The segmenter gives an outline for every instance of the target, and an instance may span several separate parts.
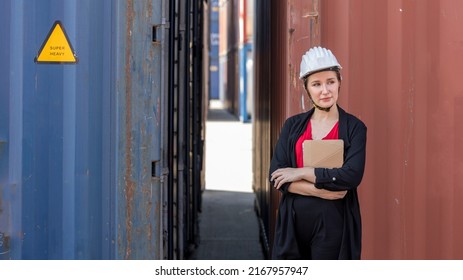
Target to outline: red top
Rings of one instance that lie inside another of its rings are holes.
[[[300,137],[296,143],[295,149],[297,166],[299,168],[303,167],[303,154],[302,145],[304,140],[312,140],[312,133],[311,122],[310,120],[305,131]],[[330,140],[339,139],[338,132],[339,122],[336,122],[336,123],[331,130],[323,139],[324,140]]]

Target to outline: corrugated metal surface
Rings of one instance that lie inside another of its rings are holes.
[[[165,257],[169,259],[184,259],[199,242],[198,221],[198,212],[201,208],[201,195],[204,185],[203,154],[205,117],[204,110],[207,101],[208,85],[208,49],[204,46],[210,38],[203,33],[209,30],[204,24],[208,22],[207,13],[208,5],[203,1],[169,1],[169,26],[166,37],[168,42],[165,49],[168,54],[167,79],[167,95],[163,104],[167,112],[165,124],[166,130],[163,147],[163,169],[166,175],[167,187],[164,196],[165,200],[164,209],[167,219],[165,227],[165,237],[163,241],[167,249]]]
[[[244,25],[244,32],[245,34],[244,38],[244,42],[252,42],[253,40],[254,34],[254,30],[255,10],[255,0],[245,0],[243,7],[245,11],[244,12],[245,20],[246,18]]]
[[[0,61],[2,62],[2,66],[0,66],[0,260],[10,258],[11,253],[10,249],[11,229],[12,226],[10,220],[11,211],[10,210],[13,202],[9,200],[11,189],[8,184],[9,170],[8,171],[9,159],[9,144],[8,142],[10,138],[9,124],[10,120],[10,97],[9,93],[10,89],[9,76],[6,70],[10,68],[10,46],[2,43],[0,46]],[[2,13],[1,12],[0,23],[0,34],[6,37],[10,37],[10,23],[11,17],[10,13]],[[3,5],[2,9],[10,11],[11,7],[11,2],[7,2]]]
[[[161,46],[152,43],[152,26],[161,23],[161,1],[75,1],[71,0],[19,1],[2,1],[0,13],[3,42],[0,46],[0,53],[2,57],[1,71],[0,172],[0,232],[2,257],[16,259],[105,259],[116,258],[127,259],[158,258],[162,255],[161,240],[161,204],[159,166],[151,164],[160,159],[161,84]],[[34,60],[52,25],[56,20],[60,20],[79,59],[76,65],[35,64]]]
[[[224,0],[219,2],[220,16],[219,22],[221,34],[225,35],[220,37],[220,44],[219,51],[221,83],[223,87],[220,98],[226,109],[236,116],[239,116],[239,0]]]
[[[365,177],[360,189],[363,222],[364,244],[363,258],[371,259],[463,259],[463,220],[458,216],[463,210],[463,185],[458,177],[463,165],[461,145],[463,134],[457,123],[462,117],[463,94],[459,82],[460,66],[463,62],[463,31],[460,27],[463,23],[463,2],[455,0],[431,1],[366,1],[324,1],[322,19],[322,42],[339,54],[344,70],[345,81],[341,95],[341,102],[348,110],[364,120],[368,127],[367,165]]]
[[[363,259],[461,259],[463,255],[463,222],[458,215],[462,210],[463,186],[457,178],[462,165],[460,144],[463,136],[456,122],[462,117],[458,110],[463,103],[463,95],[458,83],[459,67],[463,61],[463,31],[458,27],[462,25],[463,4],[456,0],[438,1],[421,1],[315,0],[311,1],[283,1],[287,3],[258,3],[256,39],[256,120],[254,134],[254,184],[264,225],[268,221],[267,233],[273,234],[274,213],[277,208],[268,186],[267,177],[269,158],[283,121],[287,116],[306,110],[308,105],[302,86],[297,78],[301,54],[311,46],[319,43],[333,50],[343,67],[343,81],[339,104],[368,125],[367,163],[364,178],[359,190],[363,222]],[[284,9],[286,4],[287,15],[272,11],[276,9]],[[271,32],[264,26],[272,22]],[[288,37],[279,28],[287,28]]]
[[[0,29],[3,39],[0,49],[0,228],[0,259],[184,259],[198,241],[198,212],[201,206],[201,193],[204,187],[203,152],[206,95],[208,91],[207,44],[207,3],[203,1],[183,0],[178,1],[146,0],[111,1],[71,0],[15,1],[2,1],[0,13]],[[34,62],[52,26],[59,20],[78,59],[76,64],[42,64]]]
[[[224,0],[219,1],[220,19],[220,46],[219,50],[221,86],[220,98],[223,103],[225,108],[237,117],[246,122],[250,121],[250,113],[247,109],[248,105],[252,107],[252,99],[247,97],[247,81],[246,66],[248,54],[252,52],[252,33],[253,19],[252,14],[254,1],[240,0]]]
[[[0,230],[9,240],[8,257],[13,259],[110,258],[113,238],[111,215],[101,210],[111,207],[109,184],[111,167],[109,118],[105,118],[105,113],[110,113],[110,77],[100,70],[109,67],[111,22],[109,21],[111,8],[109,1],[94,3],[90,1],[4,1],[0,16],[4,30],[1,49],[6,58],[0,66],[3,79],[0,103],[8,108],[1,119],[3,139],[1,159],[2,164]],[[77,65],[35,64],[34,59],[55,20],[61,21],[80,60]],[[87,46],[99,46],[96,50]]]
[[[115,67],[116,94],[115,107],[117,119],[115,121],[116,137],[115,150],[117,190],[115,194],[117,235],[116,241],[116,258],[125,259],[156,259],[161,258],[161,211],[162,206],[159,162],[161,158],[161,99],[161,44],[153,43],[153,26],[161,25],[162,9],[162,1],[143,0],[118,2],[115,7],[115,25],[116,30],[114,67]]]

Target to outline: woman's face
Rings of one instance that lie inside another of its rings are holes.
[[[306,85],[313,102],[319,106],[324,108],[328,108],[337,103],[340,85],[336,71],[323,71],[321,72],[315,73],[309,76]]]

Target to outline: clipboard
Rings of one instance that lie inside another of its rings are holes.
[[[342,167],[344,159],[343,160],[344,152],[344,141],[341,139],[337,139],[335,140],[305,140],[303,143],[303,162],[304,166],[325,168],[338,168]]]

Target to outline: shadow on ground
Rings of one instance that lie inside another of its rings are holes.
[[[197,249],[193,253],[190,259],[195,260],[260,260],[265,259],[259,237],[259,232],[258,219],[254,207],[254,199],[255,195],[251,193],[232,192],[222,191],[206,190],[203,194],[203,203],[202,212],[200,215],[200,243]]]

